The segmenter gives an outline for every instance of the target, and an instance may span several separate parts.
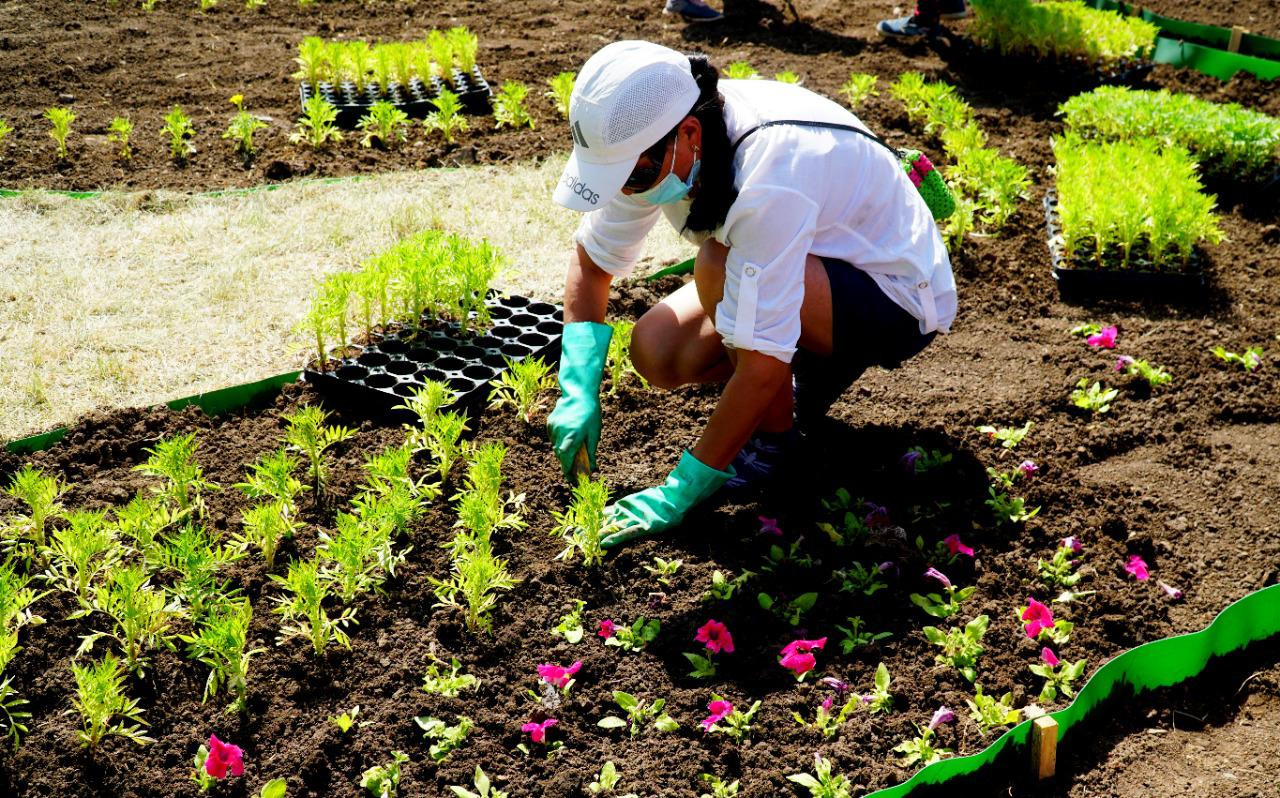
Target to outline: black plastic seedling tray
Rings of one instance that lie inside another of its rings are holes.
[[[1044,202],[1046,231],[1051,259],[1051,273],[1058,287],[1060,297],[1064,302],[1077,303],[1106,299],[1133,300],[1149,300],[1182,303],[1189,303],[1203,300],[1207,283],[1202,257],[1198,251],[1193,253],[1188,272],[1157,272],[1128,269],[1112,270],[1072,266],[1065,260],[1060,241],[1055,191],[1047,190]]]
[[[493,325],[481,331],[462,334],[456,321],[444,324],[426,319],[420,328],[399,328],[364,345],[358,355],[340,360],[331,368],[322,371],[306,368],[303,379],[328,396],[371,415],[404,422],[416,421],[415,415],[397,408],[428,380],[447,382],[460,396],[451,407],[473,413],[484,407],[491,389],[489,382],[506,370],[506,359],[518,360],[538,355],[550,363],[558,363],[564,311],[557,306],[516,295],[492,296],[487,302]]]
[[[380,100],[389,101],[412,119],[422,119],[437,109],[433,101],[446,88],[457,93],[464,112],[475,114],[488,114],[491,109],[491,88],[477,67],[469,76],[455,69],[449,85],[436,76],[425,82],[417,78],[413,79],[407,87],[397,82],[390,83],[385,93],[381,92],[376,84],[367,84],[362,92],[352,83],[339,84],[319,83],[318,90],[321,96],[337,110],[336,125],[343,129],[355,129],[372,104]],[[299,96],[303,106],[316,89],[310,83],[299,83]]]

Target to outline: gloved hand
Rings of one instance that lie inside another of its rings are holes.
[[[561,343],[562,348],[558,380],[562,394],[548,418],[548,430],[555,453],[567,478],[570,474],[578,451],[585,445],[591,471],[596,468],[596,451],[601,431],[601,415],[599,391],[612,330],[609,325],[592,322],[576,322],[564,325]]]
[[[679,524],[690,509],[716,492],[724,483],[736,474],[731,465],[728,471],[720,471],[704,464],[686,450],[675,468],[663,485],[638,492],[625,497],[607,509],[606,525],[615,530],[601,540],[601,546],[607,550],[641,537],[659,533]]]

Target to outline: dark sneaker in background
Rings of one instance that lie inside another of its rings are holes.
[[[936,35],[940,28],[936,25],[927,25],[921,24],[916,16],[909,16],[900,18],[880,21],[876,27],[877,32],[888,38],[905,39]]]
[[[939,13],[942,19],[962,19],[968,17],[970,13],[969,9],[964,0],[940,0],[939,4]]]
[[[697,0],[666,0],[663,14],[679,14],[685,21],[694,23],[703,22],[711,22],[723,19],[722,13]]]

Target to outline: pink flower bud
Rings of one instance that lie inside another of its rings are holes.
[[[952,534],[943,539],[951,555],[963,554],[970,557],[974,557],[974,550],[962,542],[958,534]]]
[[[1177,588],[1158,580],[1157,584],[1171,600],[1180,600],[1183,596],[1183,591]]]
[[[1125,565],[1125,570],[1139,581],[1146,581],[1149,577],[1149,572],[1148,567],[1144,560],[1138,555],[1131,555]]]
[[[1057,667],[1060,663],[1059,659],[1049,647],[1043,647],[1041,653],[1041,659],[1047,664],[1052,667]]]
[[[944,723],[948,723],[954,720],[955,716],[954,712],[942,705],[933,715],[928,726],[929,730],[934,730]]]

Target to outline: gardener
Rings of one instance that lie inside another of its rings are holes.
[[[798,441],[795,423],[812,423],[870,365],[894,368],[949,328],[956,310],[955,285],[946,251],[930,211],[890,149],[857,132],[789,123],[759,127],[770,120],[798,120],[866,128],[844,108],[799,86],[764,80],[723,81],[704,56],[688,56],[652,43],[625,40],[603,47],[584,64],[573,90],[569,121],[575,147],[553,196],[557,203],[584,213],[567,273],[559,400],[548,421],[551,442],[567,476],[583,449],[592,470],[602,424],[598,393],[612,329],[603,323],[611,280],[630,274],[647,233],[662,216],[698,247],[693,281],[671,294],[637,321],[630,349],[634,365],[655,386],[666,390],[694,383],[725,383],[717,406],[695,447],[685,452],[664,484],[625,497],[611,507],[606,548],[678,525],[688,510],[726,485],[733,488],[765,479],[792,455]]]

